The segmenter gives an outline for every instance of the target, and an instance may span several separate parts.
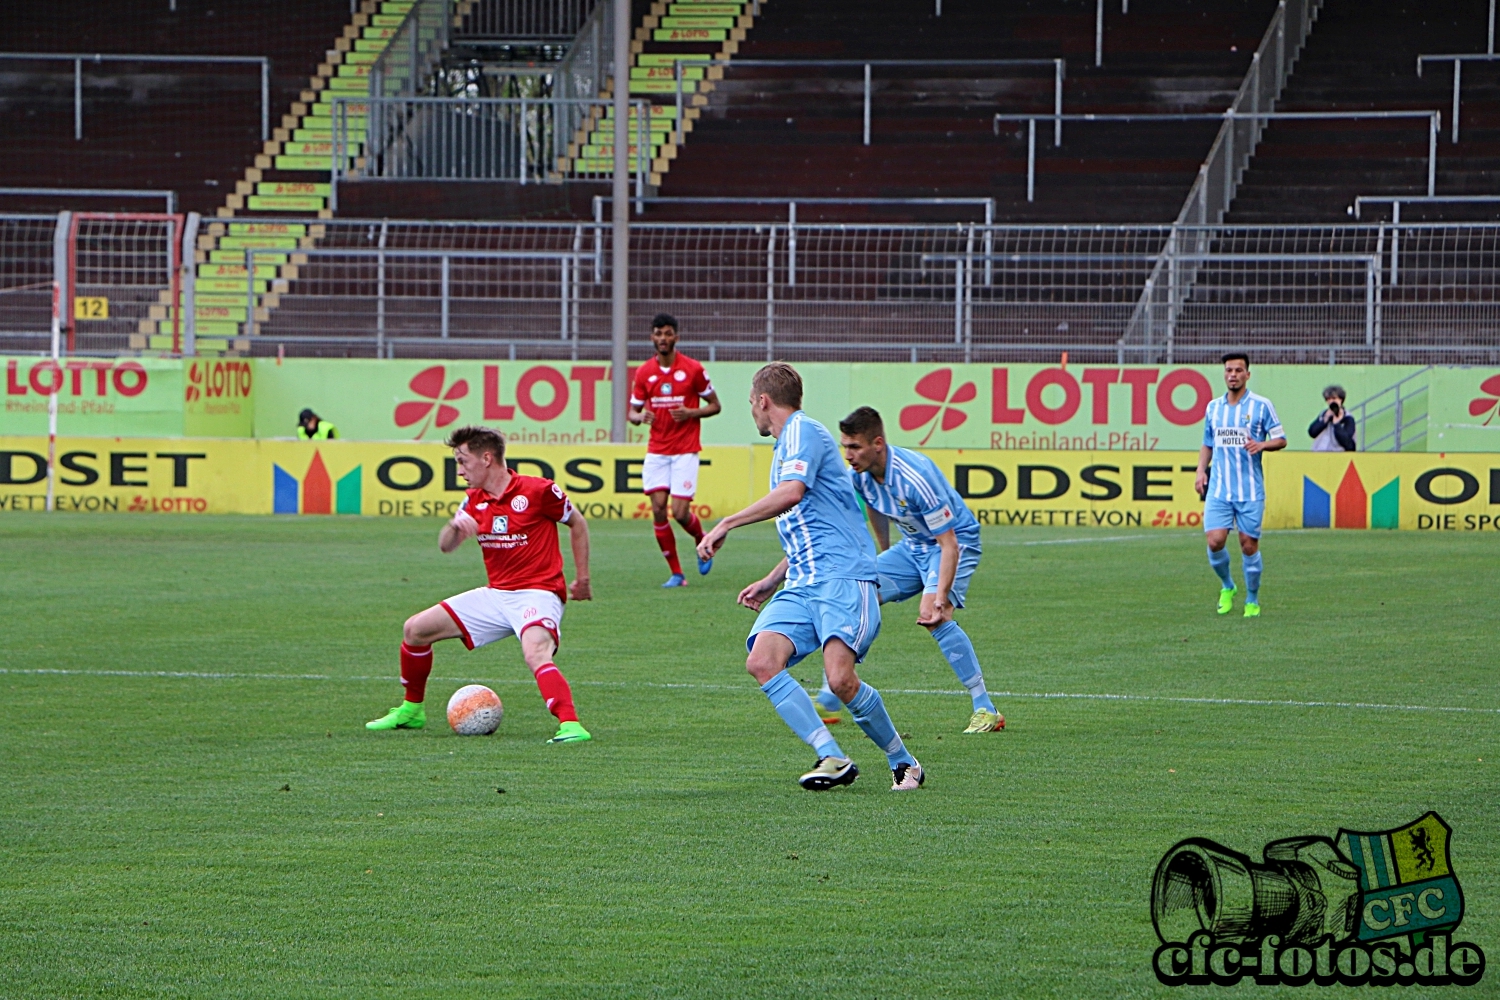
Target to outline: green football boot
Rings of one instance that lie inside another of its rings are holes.
[[[1234,594],[1238,591],[1235,587],[1221,589],[1218,605],[1217,613],[1221,615],[1227,614],[1232,610]]]
[[[419,729],[425,727],[425,710],[422,703],[404,702],[393,708],[384,717],[365,723],[368,730],[392,730],[400,728]]]
[[[1247,603],[1244,608],[1244,617],[1247,618],[1259,617],[1261,614],[1261,606],[1257,603]]]
[[[1004,729],[1005,725],[1004,716],[995,711],[981,708],[973,711],[968,727],[963,732],[967,734],[990,732]]]
[[[549,744],[568,743],[588,741],[592,739],[591,735],[578,721],[569,721],[561,723],[555,735],[547,741]]]

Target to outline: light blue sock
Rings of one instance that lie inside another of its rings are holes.
[[[837,713],[845,707],[842,701],[832,691],[825,673],[822,688],[814,697],[818,707],[830,715]]]
[[[846,756],[819,718],[810,697],[790,675],[785,668],[760,687],[778,713],[792,730],[815,751],[819,758],[831,756],[842,758]]]
[[[970,693],[974,710],[983,709],[993,712],[997,711],[987,692],[983,676],[972,641],[955,621],[949,621],[930,633],[958,678]]]
[[[888,714],[878,691],[863,681],[855,697],[848,705],[854,720],[871,740],[885,752],[892,768],[902,763],[915,763],[915,758],[907,751]]]
[[[1262,571],[1262,554],[1258,551],[1253,555],[1243,556],[1242,563],[1246,586],[1246,602],[1258,604],[1258,593]]]
[[[1223,589],[1234,589],[1234,584],[1230,569],[1230,555],[1227,547],[1216,551],[1208,549],[1208,562],[1221,581]]]

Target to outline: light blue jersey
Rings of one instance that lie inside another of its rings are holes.
[[[1265,500],[1261,453],[1252,455],[1244,450],[1246,440],[1267,441],[1286,437],[1272,402],[1247,390],[1237,404],[1229,405],[1226,394],[1209,402],[1205,412],[1203,446],[1212,448],[1211,471],[1207,496],[1217,499],[1238,502]]]
[[[854,487],[870,507],[899,524],[905,543],[917,549],[935,548],[937,536],[952,529],[960,547],[980,551],[979,524],[933,461],[919,452],[888,445],[884,482],[879,482],[869,473],[850,472]]]
[[[790,589],[837,580],[876,581],[878,576],[875,561],[876,553],[836,441],[822,424],[798,410],[787,419],[774,450],[770,478],[771,489],[790,479],[806,484],[806,493],[796,506],[776,518],[776,527],[789,563],[785,586]]]

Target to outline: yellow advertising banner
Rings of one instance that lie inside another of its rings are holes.
[[[57,441],[57,509],[65,511],[351,515],[447,518],[453,513],[465,487],[448,449],[437,443],[220,439],[63,437]],[[1202,504],[1193,489],[1196,452],[927,450],[983,525],[1119,528],[1202,528]],[[1477,453],[1280,453],[1264,457],[1268,500],[1264,524],[1267,529],[1317,528],[1500,531],[1500,455]],[[514,445],[507,458],[518,471],[555,479],[590,519],[629,519],[650,517],[640,478],[645,449],[638,445],[523,445]],[[770,459],[768,445],[705,447],[695,509],[704,519],[720,518],[766,493]],[[45,510],[48,442],[43,437],[0,437],[0,512]]]
[[[451,517],[466,488],[448,448],[437,442],[373,442],[224,439],[59,437],[55,509],[66,511],[283,514],[354,514],[407,517]],[[578,508],[589,518],[624,519],[649,517],[649,505],[640,489],[644,450],[640,445],[512,446],[506,458],[519,472],[551,478],[563,485]],[[768,475],[769,449],[746,446],[715,446],[702,451],[699,491],[694,508],[702,518],[719,517],[744,505]],[[45,510],[47,440],[42,437],[0,437],[0,512]],[[766,453],[757,472],[756,450]]]

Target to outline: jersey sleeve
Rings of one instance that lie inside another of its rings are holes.
[[[1273,405],[1269,400],[1265,400],[1265,436],[1264,440],[1268,441],[1278,439],[1284,439],[1286,435],[1279,417]]]
[[[1213,431],[1213,411],[1211,408],[1205,412],[1203,428],[1202,446],[1212,448],[1215,446],[1215,439]]]
[[[714,391],[712,384],[704,368],[699,366],[695,374],[694,381],[691,388],[700,398],[712,394]]]
[[[630,404],[634,406],[642,406],[646,403],[645,374],[645,365],[638,367],[632,380]]]
[[[559,523],[567,523],[571,518],[573,508],[567,495],[557,483],[548,481],[536,495],[539,515]]]
[[[790,433],[783,433],[783,449],[778,472],[778,482],[796,480],[810,486],[816,478],[824,456],[817,434],[805,432],[804,421],[800,419],[790,427]]]
[[[942,534],[951,529],[957,515],[947,500],[945,482],[941,487],[920,467],[903,462],[904,497],[912,514],[920,519],[927,529],[934,535]]]

